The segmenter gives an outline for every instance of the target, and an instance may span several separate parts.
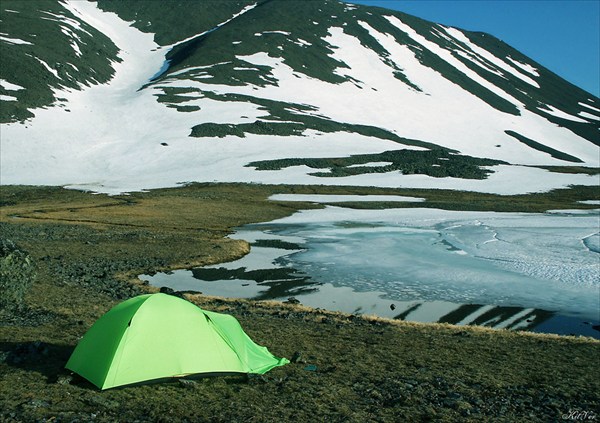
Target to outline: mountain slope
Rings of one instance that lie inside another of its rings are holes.
[[[76,16],[62,3],[36,0],[27,1],[3,0],[0,13],[0,54],[2,66],[0,68],[0,123],[30,118],[34,116],[30,109],[61,102],[58,96],[54,95],[56,91],[62,89],[78,89],[95,84],[108,82],[114,74],[112,63],[119,60],[116,56],[118,50],[112,41],[98,29]]]
[[[2,65],[1,118],[9,123],[2,127],[2,183],[57,184],[114,192],[168,186],[187,181],[229,181],[457,188],[500,193],[537,191],[570,184],[596,184],[597,177],[558,174],[525,166],[599,165],[599,140],[600,100],[565,81],[492,36],[439,25],[398,12],[331,1],[147,2],[101,0],[96,4],[77,2],[52,4],[79,22],[86,22],[105,35],[92,38],[105,42],[106,50],[97,51],[96,60],[115,69],[114,80],[88,88],[83,85],[85,73],[70,85],[23,71],[19,78],[15,69]],[[2,3],[2,29],[5,38],[17,37],[14,15],[40,21],[36,13]],[[52,91],[63,100],[64,108],[34,109],[53,102],[49,95],[34,104],[10,93]],[[77,55],[72,36],[63,33],[62,56],[75,56],[95,69],[94,63]],[[1,45],[18,57],[34,54],[4,40]],[[41,89],[29,82],[25,90],[10,90],[26,79],[42,85]],[[515,176],[531,182],[514,187]],[[55,33],[65,23],[53,22]]]

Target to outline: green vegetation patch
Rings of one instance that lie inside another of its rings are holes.
[[[580,163],[584,163],[581,159],[555,149],[535,141],[520,134],[514,131],[510,130],[506,130],[505,133],[510,136],[511,136],[526,145],[539,151],[541,151],[549,154],[553,157],[557,159],[571,162]]]
[[[239,126],[241,125],[229,124],[203,123],[193,127],[190,136],[195,137],[216,137],[221,138],[232,135],[230,136],[245,137],[244,132]]]
[[[202,67],[202,73],[213,77],[199,79],[204,83],[238,86],[250,84],[258,86],[276,85],[277,81],[272,76],[270,66],[257,66],[244,61],[241,57],[263,52],[274,58],[280,58],[297,73],[332,83],[340,83],[350,80],[335,73],[335,69],[348,66],[332,58],[333,48],[322,40],[328,35],[328,27],[341,24],[333,16],[343,14],[344,6],[336,2],[306,1],[293,2],[292,6],[289,1],[267,0],[255,2],[173,2],[161,13],[154,7],[141,7],[134,5],[138,13],[143,13],[143,20],[148,20],[147,28],[140,22],[135,24],[142,30],[150,32],[153,25],[157,40],[168,39],[171,43],[195,35],[199,36],[174,47],[166,56],[170,63],[168,70],[155,81],[162,81],[174,72],[192,68]],[[257,6],[215,30],[202,34],[231,17],[242,9],[244,5],[256,4]],[[132,16],[131,12],[123,11],[128,6],[115,6],[116,1],[101,3],[116,10],[125,17]],[[202,14],[210,17],[201,17],[195,30],[193,16]],[[187,72],[174,78],[195,78],[192,73]],[[211,9],[215,3],[215,14],[205,12]],[[155,16],[160,16],[160,26],[156,22]],[[219,63],[226,63],[222,66],[211,66]],[[208,19],[213,26],[207,27]],[[239,68],[253,69],[244,71]]]
[[[174,108],[179,112],[193,112],[201,110],[200,106],[194,105],[169,105],[168,107]]]
[[[245,133],[264,135],[277,135],[282,136],[303,135],[307,129],[324,133],[343,132],[354,133],[366,136],[389,140],[401,144],[433,149],[442,149],[438,145],[424,141],[401,137],[390,131],[375,126],[337,122],[317,114],[317,108],[303,104],[283,102],[239,94],[218,94],[211,91],[202,91],[202,95],[207,98],[219,101],[229,101],[246,102],[258,105],[259,110],[264,111],[265,115],[261,119],[251,123],[231,124],[203,123],[193,127],[190,136],[195,137],[224,137],[228,135],[245,137]],[[445,149],[449,152],[456,152],[453,150]]]
[[[551,172],[559,173],[574,174],[581,174],[596,175],[600,174],[600,168],[596,167],[596,168],[592,167],[578,166],[536,166],[534,167],[545,169]]]
[[[338,158],[296,158],[250,162],[247,167],[254,167],[258,170],[278,170],[289,167],[302,165],[317,169],[328,169],[328,172],[315,172],[310,175],[324,177],[341,177],[373,173],[385,173],[395,171],[400,171],[404,174],[422,174],[435,177],[450,177],[472,179],[485,179],[492,170],[482,169],[482,166],[492,166],[506,163],[498,160],[477,158],[470,156],[456,154],[443,149],[420,151],[401,149],[375,154],[364,154]],[[387,162],[392,163],[381,166],[367,166],[368,163],[376,163],[379,162]]]
[[[160,45],[169,45],[186,38],[210,30],[240,11],[247,6],[257,2],[249,0],[204,0],[200,3],[196,0],[160,1],[114,0],[98,0],[98,8],[115,13],[141,31],[155,34],[155,42]]]

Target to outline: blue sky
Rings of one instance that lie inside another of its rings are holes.
[[[570,82],[600,97],[600,0],[347,0],[351,3],[383,7],[397,10],[432,21],[473,31],[482,31],[492,34]]]

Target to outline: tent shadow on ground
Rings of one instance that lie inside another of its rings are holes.
[[[28,342],[0,342],[0,362],[9,366],[28,371],[37,372],[44,375],[49,383],[56,382],[59,376],[72,374],[63,367],[74,349],[74,346],[48,343],[37,341],[32,341]]]
[[[191,388],[197,383],[214,383],[216,378],[227,385],[242,385],[250,383],[250,380],[262,377],[260,376],[242,373],[216,373],[207,373],[195,374],[183,376],[159,378],[140,382],[117,386],[110,388],[111,391],[116,390],[116,391],[131,388],[168,383],[177,384],[184,387]],[[101,390],[75,373],[72,375],[77,378],[77,385],[83,386],[100,392]]]
[[[64,367],[75,347],[68,345],[55,344],[38,341],[28,342],[0,342],[0,363],[12,367],[26,371],[39,373],[45,377],[45,382],[51,384],[58,383],[61,378],[65,379],[68,384],[95,391],[100,391],[97,387],[82,377]],[[228,385],[247,384],[252,379],[261,379],[262,375],[257,375],[241,373],[206,373],[188,375],[184,377],[170,377],[151,380],[112,388],[116,390],[146,385],[153,385],[163,383],[178,383],[185,387],[189,383],[210,383],[210,379],[217,377]]]

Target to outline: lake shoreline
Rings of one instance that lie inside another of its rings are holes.
[[[417,301],[401,301],[385,298],[381,292],[356,292],[347,287],[336,287],[330,284],[314,284],[314,289],[329,298],[343,290],[356,297],[358,302],[362,299],[367,299],[362,304],[370,304],[372,308],[364,308],[358,304],[355,311],[348,311],[348,306],[336,308],[336,300],[325,304],[316,304],[303,296],[285,295],[281,297],[256,300],[245,291],[258,291],[261,286],[254,281],[233,281],[226,278],[212,282],[231,285],[223,288],[204,288],[208,284],[203,284],[199,287],[193,287],[192,276],[182,278],[191,282],[179,282],[172,276],[173,272],[192,272],[188,270],[179,269],[161,274],[166,278],[146,275],[138,276],[143,282],[147,282],[156,289],[167,288],[186,295],[201,295],[222,300],[229,299],[233,300],[270,301],[284,304],[291,299],[316,312],[342,313],[351,316],[369,316],[396,322],[400,321],[425,324],[444,324],[462,328],[487,328],[491,330],[506,330],[518,332],[562,336],[582,336],[600,340],[600,326],[598,321],[544,310],[529,309],[521,307],[507,307],[485,304],[454,304],[441,302],[440,307],[449,306],[457,310],[472,308],[454,320],[461,322],[476,310],[482,310],[481,314],[487,313],[490,319],[497,317],[499,321],[493,323],[501,323],[520,314],[523,327],[509,328],[486,324],[479,324],[470,322],[458,323],[449,321],[444,323],[434,321],[431,316],[435,309],[426,314],[428,320],[417,320],[397,317],[424,304]],[[430,306],[436,306],[433,301]],[[228,295],[221,295],[225,291]],[[526,318],[527,322],[522,321]]]
[[[247,254],[247,243],[224,238],[237,226],[288,216],[297,210],[320,206],[309,204],[287,204],[266,201],[270,195],[293,188],[266,186],[201,184],[193,186],[113,197],[56,188],[1,186],[0,226],[3,235],[31,255],[38,273],[20,312],[0,313],[0,419],[8,421],[65,420],[89,420],[92,413],[97,421],[133,420],[158,421],[169,415],[169,420],[245,421],[259,416],[266,421],[344,420],[349,421],[445,420],[554,421],[572,410],[598,413],[600,403],[596,364],[600,343],[590,338],[521,333],[465,327],[399,322],[326,312],[297,305],[191,296],[190,300],[207,309],[234,315],[251,338],[278,356],[298,359],[259,378],[208,378],[187,384],[176,381],[100,392],[82,380],[72,377],[63,367],[79,338],[107,309],[132,296],[157,290],[141,283],[135,275],[227,261]],[[553,204],[553,208],[573,208],[569,201]]]
[[[596,241],[585,242],[596,229],[598,210],[576,210],[538,214],[448,211],[429,209],[349,210],[339,206],[296,213],[291,217],[237,228],[228,238],[250,242],[251,251],[242,258],[226,263],[138,277],[156,287],[167,286],[178,291],[195,291],[214,296],[284,301],[291,296],[310,307],[356,314],[371,314],[401,320],[473,325],[599,337],[598,304],[593,302],[598,278]],[[294,202],[306,197],[328,203],[336,199],[353,200],[352,196],[289,196]]]

